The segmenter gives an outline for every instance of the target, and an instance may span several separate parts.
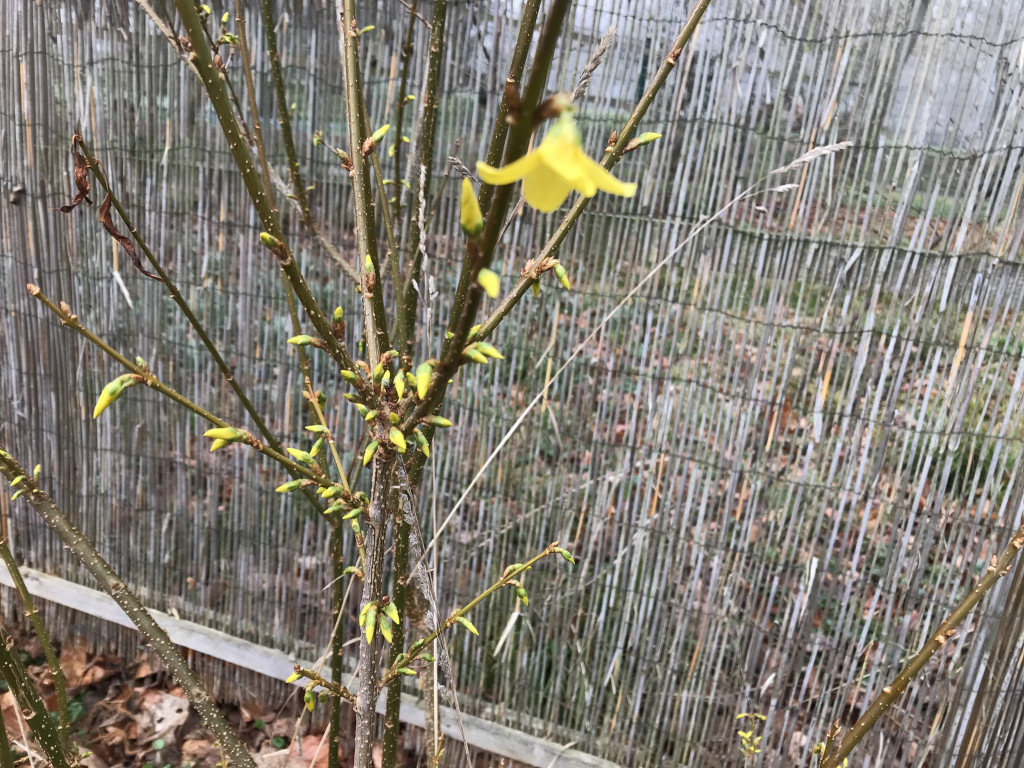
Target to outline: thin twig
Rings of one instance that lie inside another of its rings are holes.
[[[823,755],[819,768],[837,768],[871,729],[881,716],[890,708],[932,657],[955,633],[956,629],[992,588],[1001,577],[1007,574],[1024,544],[1024,524],[1017,530],[999,558],[990,565],[986,573],[971,592],[959,603],[935,632],[889,685],[885,686],[869,707],[844,737],[838,747],[827,755]]]

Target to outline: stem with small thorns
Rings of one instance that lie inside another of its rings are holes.
[[[44,624],[31,594],[21,574],[19,565],[9,546],[7,528],[8,522],[5,516],[2,522],[4,530],[0,543],[0,558],[5,564],[24,607],[26,616],[41,646],[51,674],[58,705],[58,726],[62,738],[67,738],[70,719],[67,695],[66,679],[55,650],[49,633]]]
[[[255,764],[246,748],[237,737],[234,729],[223,716],[178,649],[137,597],[105,560],[89,539],[76,528],[67,517],[9,453],[0,448],[0,473],[10,481],[21,474],[26,478],[22,483],[26,490],[23,497],[58,535],[136,626],[147,643],[151,645],[171,674],[178,681],[205,724],[218,740],[230,764],[242,768],[255,768]],[[32,723],[33,729],[45,727],[44,723]]]

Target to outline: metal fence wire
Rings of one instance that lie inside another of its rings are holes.
[[[1024,281],[1021,153],[1024,148],[1024,6],[1017,3],[897,0],[716,0],[642,127],[664,138],[627,156],[615,173],[640,187],[633,200],[598,197],[559,254],[575,285],[567,293],[550,280],[495,335],[507,361],[460,372],[450,415],[457,426],[436,442],[419,501],[428,538],[530,399],[543,389],[547,396],[505,446],[440,538],[437,578],[444,613],[515,563],[557,538],[578,555],[575,569],[547,563],[530,573],[528,607],[501,593],[472,616],[482,636],[450,639],[462,709],[630,766],[810,765],[812,748],[835,718],[851,722],[1004,547],[1023,510]],[[24,464],[41,463],[46,487],[151,606],[304,658],[317,657],[330,634],[328,528],[288,495],[273,494],[281,472],[251,451],[207,451],[202,422],[137,387],[95,422],[89,417],[100,388],[122,371],[48,315],[23,287],[34,282],[127,357],[142,356],[162,380],[235,424],[249,426],[226,384],[159,284],[138,274],[85,206],[68,216],[53,210],[73,197],[69,138],[78,128],[91,144],[135,220],[278,436],[299,446],[305,418],[281,286],[214,116],[196,83],[137,5],[123,0],[0,0],[0,438]],[[851,766],[1011,766],[1023,764],[1024,575],[1018,567],[941,651],[855,754]],[[427,268],[437,296],[420,311],[424,338],[439,339],[459,262],[457,177],[441,185],[451,154],[472,167],[489,135],[517,28],[519,0],[451,1]],[[345,146],[345,116],[333,2],[288,0],[277,26],[305,177],[327,235],[355,260],[348,175],[311,135]],[[666,53],[689,9],[669,0],[579,0],[551,73],[550,90],[570,90],[601,36],[614,24],[615,41],[578,108],[586,149],[597,157]],[[358,3],[368,107],[377,125],[388,120],[407,15],[400,2]],[[0,500],[17,556],[27,565],[87,584],[88,576],[23,504]],[[319,301],[358,316],[346,282],[285,205],[286,225]],[[559,219],[524,209],[507,228],[496,263],[506,289]],[[690,229],[758,178],[809,150],[846,139],[854,146],[778,176],[785,187],[734,206],[681,249]],[[258,12],[248,16],[263,129],[277,167],[283,166]],[[312,365],[336,430],[355,441],[361,423],[321,358]],[[559,377],[553,372],[655,263],[677,248],[680,253],[617,312]],[[737,732],[753,722],[761,753],[744,755]],[[428,26],[415,24],[415,52],[426,50]],[[246,674],[221,670],[237,696]],[[414,67],[410,92],[420,96],[425,73]],[[240,85],[242,68],[230,57],[227,76]],[[437,352],[423,341],[419,360]]]

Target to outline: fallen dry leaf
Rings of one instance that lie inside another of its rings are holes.
[[[80,642],[67,642],[62,646],[59,659],[60,666],[64,672],[68,689],[72,690],[93,685],[115,674],[117,669],[115,664],[107,665],[105,657],[91,656],[85,644]]]
[[[3,723],[8,734],[15,735],[19,737],[23,734],[28,733],[28,728],[26,722],[14,697],[10,691],[5,691],[0,696],[0,709],[2,712]]]
[[[195,768],[214,768],[222,761],[222,751],[208,739],[186,739],[182,745],[181,760],[182,764],[189,764]]]
[[[136,717],[139,729],[139,742],[147,745],[157,739],[162,739],[169,744],[175,742],[177,729],[185,723],[189,714],[189,703],[185,697],[154,690],[145,690],[139,698],[139,713]]]

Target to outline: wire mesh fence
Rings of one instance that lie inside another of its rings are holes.
[[[576,569],[544,565],[529,576],[529,607],[501,594],[473,617],[483,639],[454,637],[451,648],[463,709],[628,765],[805,765],[831,721],[852,721],[1004,547],[1024,508],[1021,464],[1024,369],[1021,152],[1024,147],[1024,9],[1012,4],[874,0],[862,4],[770,2],[715,2],[643,127],[664,138],[627,156],[616,174],[640,185],[634,200],[597,199],[559,255],[575,284],[571,293],[549,284],[496,334],[507,361],[459,374],[453,430],[436,445],[419,500],[428,540],[535,393],[546,397],[499,453],[438,539],[437,578],[443,611],[471,597],[511,564],[557,538],[579,555]],[[217,124],[196,83],[134,3],[4,1],[0,89],[0,302],[0,437],[25,463],[41,463],[48,487],[115,567],[155,607],[302,657],[317,657],[330,634],[328,528],[298,503],[274,492],[277,468],[241,450],[208,454],[198,420],[137,388],[95,422],[90,407],[118,367],[49,318],[22,286],[34,282],[127,356],[141,355],[161,379],[232,423],[247,426],[222,377],[157,283],[137,274],[85,208],[67,216],[53,210],[71,197],[69,138],[77,127],[90,142],[133,217],[277,434],[297,445],[308,421],[290,354],[283,293]],[[854,765],[1018,765],[1024,756],[1019,734],[1024,586],[1019,568],[944,649],[865,743]],[[508,2],[452,2],[424,292],[437,291],[421,310],[425,339],[439,338],[458,267],[458,199],[446,155],[472,166],[492,125],[520,8]],[[311,136],[344,146],[344,106],[333,3],[296,0],[283,6],[278,31],[305,173],[327,236],[355,261],[347,174]],[[674,3],[580,0],[551,76],[550,90],[568,90],[609,25],[618,35],[579,107],[585,147],[596,156],[667,52],[688,11]],[[400,3],[375,2],[359,8],[368,105],[378,124],[391,115],[406,15]],[[16,553],[27,564],[80,582],[87,576],[29,511],[2,499]],[[356,303],[336,268],[286,209],[286,224],[319,301],[357,317]],[[506,288],[558,221],[526,209],[511,219],[498,258]],[[773,176],[767,191],[733,205],[690,241],[686,235],[749,185],[816,146],[850,140],[854,146]],[[345,403],[328,367],[313,357],[315,385],[326,393],[332,424],[355,443],[362,420]],[[281,162],[264,51],[253,52],[264,135]],[[671,252],[678,255],[608,318],[633,286]],[[761,753],[744,755],[738,733],[753,721]],[[414,25],[416,51],[426,49],[429,17]],[[608,317],[600,333],[556,376],[591,330]],[[260,41],[259,14],[251,14],[250,39]],[[424,73],[414,68],[411,92],[419,95]]]

